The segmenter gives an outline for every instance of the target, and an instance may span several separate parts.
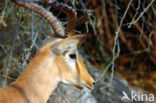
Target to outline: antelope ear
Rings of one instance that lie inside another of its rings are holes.
[[[68,37],[59,42],[54,46],[53,51],[54,53],[59,54],[57,53],[61,54],[65,52],[66,51],[71,50],[75,50],[83,43],[87,36],[86,35],[78,34],[80,35],[76,35]]]

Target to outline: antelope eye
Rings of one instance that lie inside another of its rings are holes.
[[[77,59],[77,58],[76,54],[71,54],[68,56],[72,59]]]

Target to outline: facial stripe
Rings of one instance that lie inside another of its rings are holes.
[[[79,74],[79,75],[81,79],[82,81],[83,79],[83,84],[84,82],[86,86],[87,84],[87,86],[92,88],[93,86],[93,85],[92,81],[93,83],[92,78],[88,72],[86,67],[85,66],[80,57],[78,57],[78,69],[80,73]]]

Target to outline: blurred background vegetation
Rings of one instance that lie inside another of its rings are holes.
[[[90,72],[94,77],[96,81],[95,89],[91,92],[96,102],[101,103],[120,103],[117,98],[121,98],[116,95],[121,95],[122,93],[120,90],[119,94],[116,89],[121,88],[122,82],[128,91],[131,87],[132,88],[138,91],[139,90],[150,93],[156,94],[156,0],[56,0],[72,7],[76,10],[78,14],[78,18],[75,29],[76,33],[87,33],[88,37],[87,41],[82,45],[80,51],[85,63],[88,68]],[[53,36],[54,36],[53,30],[44,18],[37,14],[29,10],[14,4],[9,0],[0,0],[0,83],[1,87],[5,86],[17,79],[17,78],[21,73],[40,47],[42,43],[42,41]],[[49,7],[42,3],[38,3],[43,6],[49,10],[61,21],[65,27],[67,23],[66,15],[58,10]],[[60,95],[59,95],[61,102],[67,101],[70,102],[69,98],[65,95],[65,91],[61,90],[64,92]],[[57,89],[54,97],[59,94],[60,89]],[[114,86],[113,82],[120,84],[116,87],[112,87]],[[118,94],[113,94],[113,89]],[[81,98],[80,94],[77,98]],[[114,95],[113,99],[112,99],[111,95]],[[83,101],[82,103],[88,103]]]

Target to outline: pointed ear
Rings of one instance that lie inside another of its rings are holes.
[[[76,35],[68,37],[64,39],[55,45],[53,49],[52,47],[54,53],[59,54],[57,53],[61,54],[65,52],[66,51],[71,50],[75,50],[83,43],[87,36],[86,35],[78,34],[80,35]]]

